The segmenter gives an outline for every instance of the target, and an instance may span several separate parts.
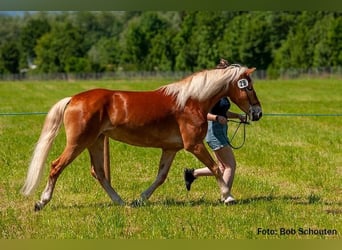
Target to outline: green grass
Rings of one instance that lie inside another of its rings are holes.
[[[314,239],[318,238],[341,239],[342,227],[341,213],[342,169],[341,147],[342,141],[342,117],[277,117],[267,116],[247,127],[247,141],[243,148],[235,151],[238,166],[232,194],[239,200],[237,205],[226,207],[218,202],[219,190],[214,178],[206,177],[195,181],[190,192],[186,191],[183,180],[183,167],[203,167],[190,153],[182,151],[177,155],[166,182],[153,195],[145,206],[135,208],[114,206],[104,191],[90,174],[89,158],[86,151],[67,167],[59,179],[51,202],[39,213],[33,211],[34,202],[38,199],[46,183],[48,170],[36,193],[31,197],[23,197],[19,191],[24,181],[31,154],[42,127],[44,115],[0,116],[0,230],[2,239],[181,239]],[[340,80],[319,80],[257,81],[255,87],[265,113],[341,113],[342,87]],[[98,87],[135,90],[153,89],[170,81],[150,81],[44,82],[0,82],[0,113],[21,112],[45,112],[58,100],[87,89]],[[157,172],[160,150],[134,147],[111,141],[112,185],[128,203],[137,198],[153,181]],[[336,229],[339,235],[301,235],[298,228],[325,229]],[[65,143],[64,133],[61,131],[50,153],[48,163],[61,153]],[[258,234],[258,228],[276,230],[276,235]],[[280,228],[295,229],[295,234],[280,235]],[[234,141],[238,144],[241,136]]]

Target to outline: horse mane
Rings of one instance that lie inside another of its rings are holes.
[[[214,69],[200,71],[193,74],[185,78],[178,82],[172,83],[164,86],[159,89],[164,91],[166,95],[170,95],[175,96],[178,107],[183,108],[189,98],[196,99],[194,100],[202,101],[214,96],[219,92],[228,90],[229,86],[229,83],[235,81],[243,73],[247,70],[247,68],[236,64],[229,65],[228,62],[223,59],[222,58],[220,64]]]

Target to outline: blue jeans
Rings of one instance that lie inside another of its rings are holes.
[[[208,121],[208,129],[206,137],[206,141],[211,149],[213,150],[217,150],[226,146],[230,144],[229,143],[227,132],[228,126],[227,124],[220,124],[219,122],[213,121]]]

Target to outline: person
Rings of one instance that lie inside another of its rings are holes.
[[[228,128],[227,121],[228,118],[236,118],[243,122],[247,121],[246,120],[246,116],[242,115],[229,111],[231,105],[229,100],[226,96],[218,101],[207,115],[208,125],[208,130],[205,139],[209,146],[213,151],[219,165],[219,168],[222,174],[224,182],[226,183],[231,193],[232,186],[233,184],[236,166],[236,162],[234,154],[229,142],[227,131]],[[198,169],[190,169],[186,168],[184,171],[184,176],[186,188],[189,191],[194,180],[202,176],[211,176],[213,175],[209,168],[206,167]],[[235,203],[235,199],[230,192],[226,199],[222,200],[226,205]]]

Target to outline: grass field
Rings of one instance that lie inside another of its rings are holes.
[[[63,173],[59,179],[51,202],[39,213],[33,211],[34,202],[39,198],[47,179],[47,170],[38,191],[31,197],[24,197],[20,194],[33,148],[39,136],[45,115],[4,115],[4,113],[31,112],[46,112],[57,100],[91,88],[100,87],[131,90],[154,89],[170,81],[160,81],[44,82],[0,82],[0,200],[0,238],[7,239],[219,239],[341,239],[342,229],[342,164],[341,149],[342,139],[342,116],[265,116],[259,121],[247,127],[247,141],[243,148],[235,151],[238,166],[232,194],[239,200],[236,205],[227,207],[218,202],[219,190],[214,178],[207,177],[195,181],[190,192],[186,191],[183,180],[183,167],[203,167],[190,153],[182,151],[177,155],[166,182],[153,195],[145,206],[134,208],[129,206],[121,207],[112,204],[105,192],[90,174],[88,152],[82,153]],[[255,86],[265,114],[281,113],[330,114],[342,114],[342,85],[340,80],[301,80],[257,81]],[[160,150],[134,147],[111,141],[112,185],[128,203],[138,198],[141,192],[147,188],[155,178]],[[66,142],[62,131],[56,140],[48,159],[49,163],[60,154]],[[231,132],[236,124],[231,124]]]

